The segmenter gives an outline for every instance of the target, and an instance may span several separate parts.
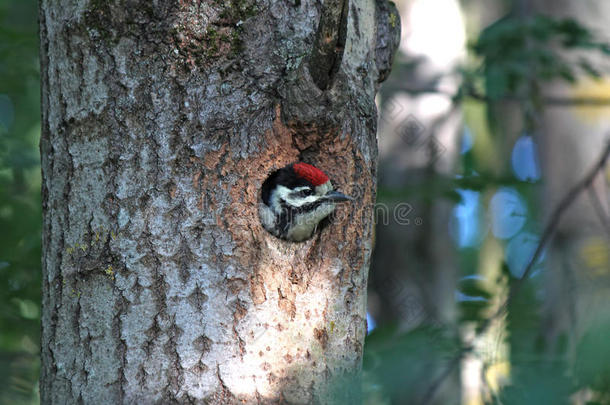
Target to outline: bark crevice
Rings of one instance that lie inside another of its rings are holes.
[[[347,33],[347,20],[349,9],[349,0],[325,0],[318,25],[314,44],[309,57],[308,64],[309,71],[318,89],[325,91],[332,83],[334,78],[340,67],[344,51]]]

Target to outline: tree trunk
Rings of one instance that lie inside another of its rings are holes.
[[[41,144],[43,180],[43,307],[41,403],[331,403],[356,403],[358,394],[357,380],[365,332],[366,283],[370,253],[377,150],[375,92],[390,68],[398,22],[396,12],[384,2],[369,0],[327,0],[323,6],[312,0],[260,0],[152,2],[47,1],[40,4],[43,126]],[[300,159],[326,170],[337,188],[359,198],[357,203],[339,209],[331,225],[310,241],[290,244],[269,235],[260,224],[257,210],[260,186],[270,172]]]

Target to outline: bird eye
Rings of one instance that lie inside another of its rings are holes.
[[[313,194],[313,190],[309,188],[304,190],[303,190],[300,192],[301,196],[305,197],[309,196]]]

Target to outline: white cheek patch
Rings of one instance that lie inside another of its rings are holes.
[[[295,198],[288,196],[285,200],[288,204],[294,207],[300,207],[309,204],[313,203],[320,199],[320,196],[315,195],[311,195],[311,196]]]
[[[333,186],[330,180],[325,183],[316,187],[315,189],[315,193],[318,195],[324,195],[333,190]]]
[[[297,187],[293,189],[293,192],[298,192],[303,191],[311,189],[310,188],[306,186],[300,186],[302,187]]]
[[[297,195],[300,191],[310,190],[310,187],[304,186],[296,187],[293,191],[283,199],[290,205],[296,207],[300,207],[304,205],[312,203],[319,199],[319,196],[313,195],[307,196],[305,197]]]

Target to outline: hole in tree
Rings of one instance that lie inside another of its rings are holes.
[[[331,180],[323,171],[313,165],[302,162],[297,162],[272,172],[262,184],[260,196],[259,213],[262,226],[275,237],[292,242],[302,242],[312,238],[333,220],[336,205],[348,201],[350,198],[334,190]]]

